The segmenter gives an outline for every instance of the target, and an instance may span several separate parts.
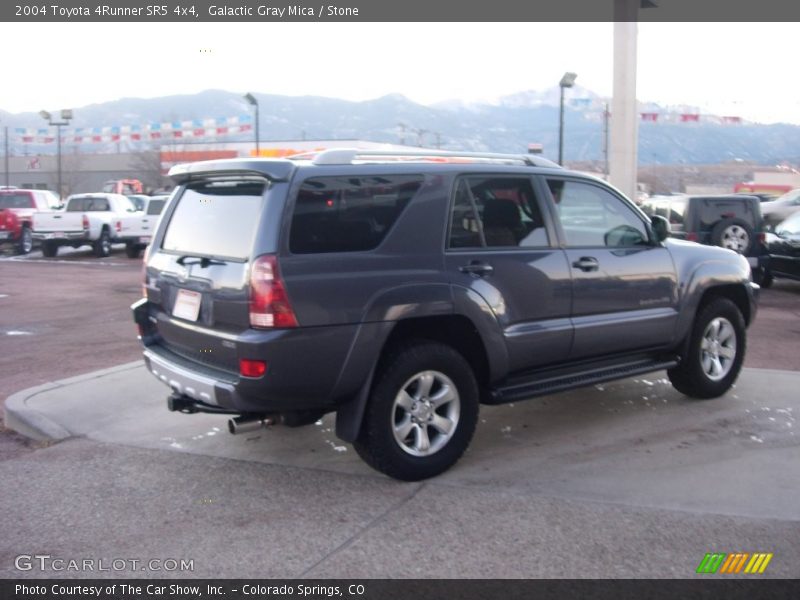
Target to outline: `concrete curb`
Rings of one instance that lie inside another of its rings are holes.
[[[142,366],[142,361],[138,360],[129,363],[47,383],[20,391],[13,394],[6,399],[4,405],[4,418],[5,426],[25,436],[38,441],[57,441],[71,437],[75,434],[47,416],[29,407],[28,402],[35,397],[52,390],[79,384],[86,381],[129,370]]]

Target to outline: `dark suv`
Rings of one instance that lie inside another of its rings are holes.
[[[669,220],[673,236],[683,239],[730,249],[746,256],[757,256],[763,241],[765,231],[760,206],[760,199],[754,195],[729,194],[727,195],[681,195],[652,197],[642,205],[643,211],[650,216],[655,215],[661,216]]]
[[[731,251],[667,239],[669,224],[660,217],[647,218],[636,206],[605,183],[537,157],[440,153],[385,154],[339,149],[299,159],[236,159],[175,166],[170,173],[179,187],[163,215],[145,259],[145,298],[133,305],[148,369],[173,390],[167,404],[171,410],[232,414],[228,429],[236,432],[276,422],[292,426],[312,423],[325,413],[336,412],[336,431],[369,465],[397,479],[418,480],[439,474],[455,463],[467,447],[477,424],[479,404],[500,404],[666,368],[675,388],[695,398],[716,397],[726,392],[737,377],[744,357],[746,328],[755,316],[757,287],[751,283],[747,260]]]

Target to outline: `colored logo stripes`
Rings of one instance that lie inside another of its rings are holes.
[[[773,557],[773,553],[707,553],[696,570],[697,573],[704,574],[737,574],[741,573],[748,574],[760,574],[765,572],[767,566]]]

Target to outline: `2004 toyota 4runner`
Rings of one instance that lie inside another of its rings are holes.
[[[669,224],[658,215],[650,219],[620,193],[599,179],[566,170],[540,157],[484,154],[367,152],[339,149],[293,159],[234,159],[175,166],[170,174],[179,186],[164,213],[145,259],[145,298],[133,305],[148,369],[173,390],[167,404],[171,410],[229,414],[232,433],[276,421],[292,426],[312,423],[325,413],[336,412],[336,431],[371,466],[397,479],[417,480],[437,475],[452,466],[466,449],[475,429],[480,404],[500,404],[665,368],[676,389],[697,399],[724,395],[738,376],[745,353],[746,328],[755,316],[758,286],[751,283],[748,262],[732,251],[668,238]]]

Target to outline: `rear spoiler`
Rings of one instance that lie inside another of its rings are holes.
[[[175,165],[169,171],[168,175],[177,184],[183,184],[193,180],[202,179],[212,176],[258,176],[267,178],[273,181],[285,181],[290,178],[296,167],[292,161],[283,159],[222,159],[216,160],[187,163]]]

